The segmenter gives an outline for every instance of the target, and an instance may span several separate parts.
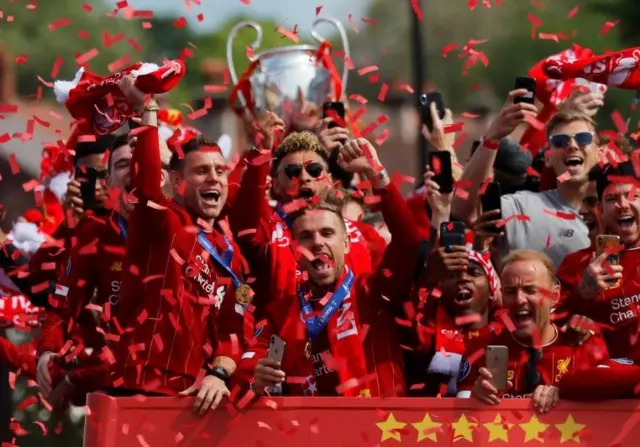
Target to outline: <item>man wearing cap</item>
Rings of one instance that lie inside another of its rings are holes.
[[[528,174],[532,167],[533,157],[529,151],[521,148],[520,144],[507,138],[503,138],[500,143],[494,164],[494,180],[500,183],[502,194],[511,194],[520,191],[527,191],[538,192],[539,180],[537,176]]]

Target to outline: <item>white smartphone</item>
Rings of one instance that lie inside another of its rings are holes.
[[[268,354],[268,358],[276,361],[282,364],[285,349],[286,345],[286,342],[275,334],[271,336]]]

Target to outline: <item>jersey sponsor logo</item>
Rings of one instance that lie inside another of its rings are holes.
[[[613,324],[620,324],[629,320],[633,320],[637,318],[636,311],[630,307],[640,304],[640,294],[636,294],[628,297],[619,297],[615,298],[610,301],[612,311],[610,314],[610,322]]]
[[[527,399],[531,398],[533,394],[532,393],[522,394],[505,393],[503,396],[503,398],[523,399]]]
[[[210,279],[210,268],[207,260],[200,255],[197,255],[195,261],[190,262],[185,269],[185,273],[187,277],[195,281],[199,285],[201,290],[208,296],[214,300],[213,303],[217,309],[220,309],[223,300],[226,294],[226,286],[222,286],[216,287],[216,283]]]
[[[111,305],[117,305],[119,302],[119,294],[121,287],[121,281],[117,280],[115,280],[110,283],[110,288],[108,300]]]
[[[634,363],[635,362],[631,359],[627,358],[615,358],[617,359],[612,359],[610,360],[619,364],[626,365],[633,365]]]

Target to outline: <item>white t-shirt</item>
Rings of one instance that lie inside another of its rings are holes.
[[[505,256],[510,250],[519,249],[529,249],[543,252],[549,256],[557,269],[566,255],[589,246],[590,242],[588,234],[589,230],[579,214],[579,210],[565,203],[556,189],[537,193],[524,191],[502,196],[501,201],[503,217],[505,220],[506,242],[502,249]],[[527,220],[520,218],[520,216],[528,216]]]

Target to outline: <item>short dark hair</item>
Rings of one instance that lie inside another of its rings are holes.
[[[274,152],[274,156],[271,169],[272,176],[274,176],[283,158],[290,154],[305,151],[314,152],[321,156],[329,167],[329,159],[325,150],[317,136],[314,133],[307,131],[301,132],[292,132],[285,138]]]
[[[107,170],[109,174],[111,174],[112,168],[112,159],[113,153],[117,151],[121,147],[128,145],[129,141],[129,136],[125,133],[116,137],[113,141],[110,148],[109,153],[107,165]]]
[[[342,209],[345,203],[342,191],[331,188],[320,195],[309,199],[298,199],[301,200],[305,200],[306,204],[294,211],[288,216],[292,225],[298,218],[303,216],[308,212],[320,210],[331,212],[338,216],[345,230],[346,230],[346,227],[342,213]]]
[[[112,147],[113,143],[117,138],[115,134],[108,134],[96,138],[96,141],[90,142],[80,142],[75,145],[74,150],[74,163],[76,166],[79,160],[80,159],[87,156],[106,153]]]
[[[184,165],[184,160],[189,153],[197,151],[205,147],[215,147],[219,149],[218,144],[203,136],[198,136],[181,145],[182,154],[178,153],[173,147],[169,147],[172,151],[169,167],[170,171],[179,171],[183,169]]]
[[[606,188],[614,182],[610,177],[622,177],[628,179],[628,184],[637,179],[637,177],[632,161],[626,161],[617,165],[609,164],[605,165],[596,179],[597,183],[598,198],[602,201]]]

